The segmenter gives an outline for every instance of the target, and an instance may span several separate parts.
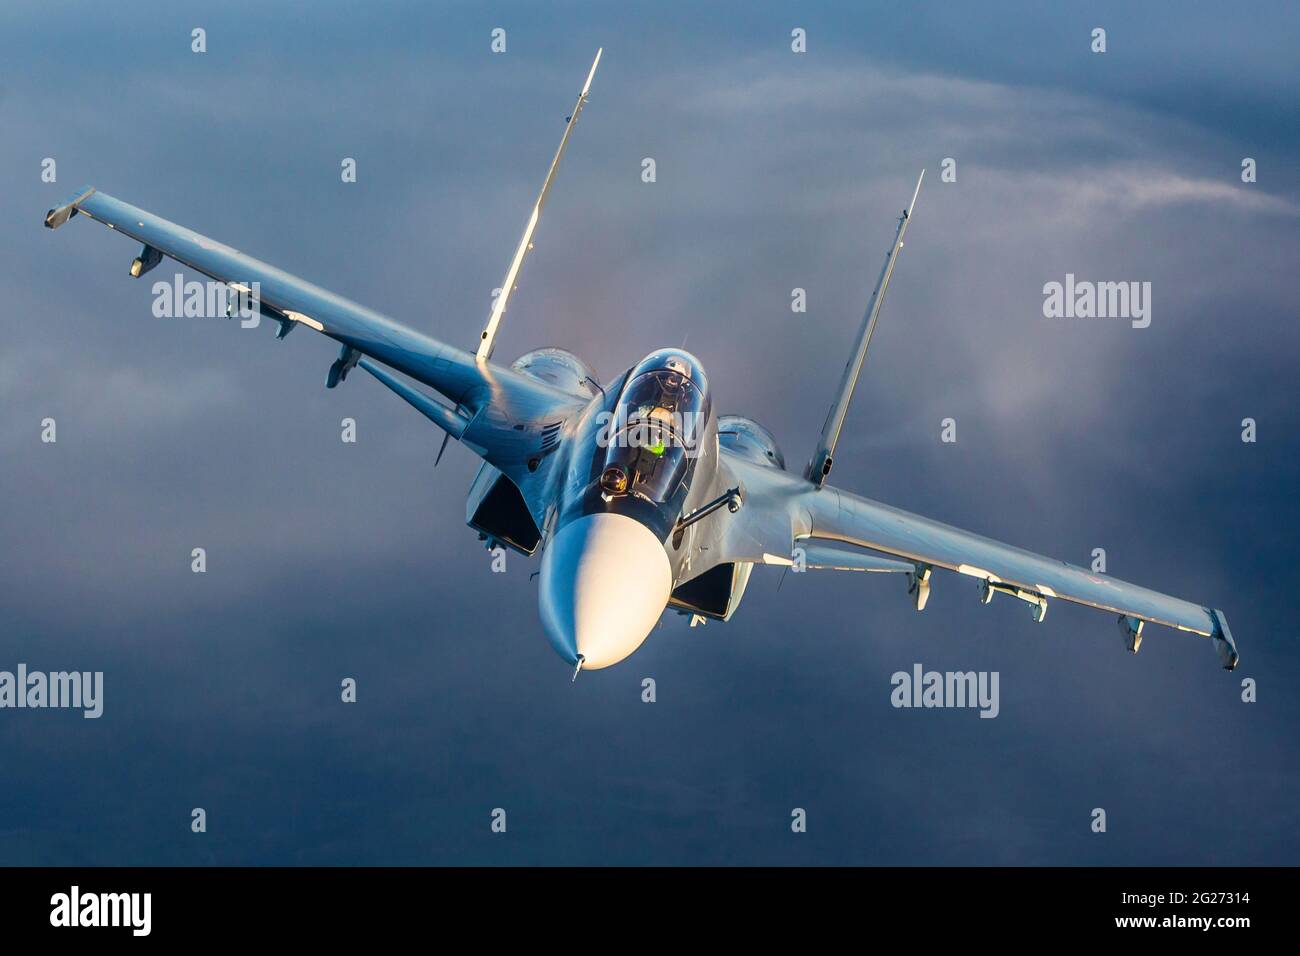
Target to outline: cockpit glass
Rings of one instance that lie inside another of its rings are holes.
[[[706,412],[706,397],[683,368],[666,367],[645,371],[631,378],[620,397],[608,431],[609,441],[601,484],[608,493],[634,493],[657,503],[665,501],[675,493],[687,474],[690,461],[695,455]]]

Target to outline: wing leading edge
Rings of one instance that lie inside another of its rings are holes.
[[[1060,599],[1116,613],[1130,651],[1137,652],[1145,621],[1212,638],[1224,669],[1234,670],[1240,658],[1223,612],[1052,559],[828,486],[817,489],[811,483],[727,456],[727,465],[747,487],[746,505],[735,518],[735,530],[727,535],[724,560],[748,560],[787,565],[789,550],[796,540],[835,543],[867,549],[914,563],[912,591],[923,608],[932,567],[944,568],[979,580],[986,601],[1001,592],[1033,604],[1037,621],[1042,619],[1049,601]],[[829,559],[820,566],[839,566]]]
[[[410,388],[404,398],[486,460],[512,477],[528,474],[527,463],[536,453],[536,429],[565,418],[581,405],[575,397],[511,369],[479,360],[470,352],[446,344],[210,238],[86,186],[65,203],[46,214],[45,226],[55,229],[79,213],[143,244],[144,248],[130,271],[139,276],[166,256],[191,269],[227,285],[250,288],[257,283],[263,313],[282,321],[282,331],[302,323],[343,344],[343,353],[329,375],[333,385],[360,361],[373,375],[374,367],[364,356],[404,374],[440,393],[456,407],[447,408]]]

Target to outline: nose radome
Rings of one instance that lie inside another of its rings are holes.
[[[620,514],[602,513],[581,517],[560,530],[544,550],[539,586],[539,605],[543,627],[556,650],[568,663],[577,665],[581,655],[583,669],[599,669],[621,661],[637,649],[655,625],[667,604],[671,590],[671,567],[662,542],[642,523]]]

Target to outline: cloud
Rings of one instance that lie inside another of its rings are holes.
[[[1094,209],[1106,215],[1116,211],[1143,213],[1159,207],[1185,205],[1225,206],[1241,212],[1283,215],[1293,217],[1300,213],[1300,207],[1283,197],[1273,196],[1253,185],[1179,174],[1165,167],[1118,165],[1113,167],[1082,173],[1064,185],[1072,212],[1083,214]]]

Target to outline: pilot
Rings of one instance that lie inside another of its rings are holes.
[[[676,373],[686,379],[690,379],[690,369],[688,364],[678,356],[670,356],[665,363],[665,367],[669,370]]]

